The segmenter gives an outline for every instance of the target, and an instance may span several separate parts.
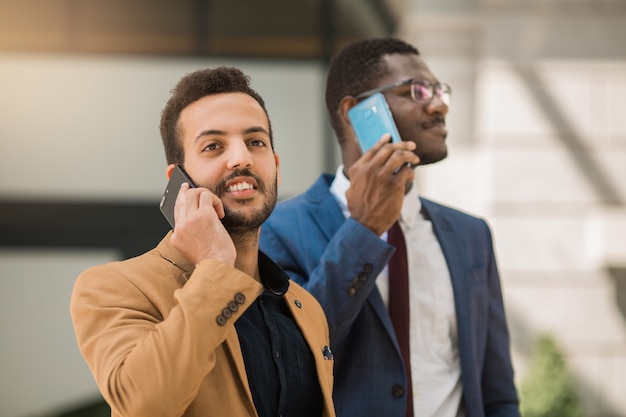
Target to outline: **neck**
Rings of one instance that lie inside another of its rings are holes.
[[[258,260],[259,240],[260,228],[259,230],[238,235],[231,235],[237,252],[237,256],[235,262],[235,268],[249,275],[260,282],[260,275],[258,267]]]

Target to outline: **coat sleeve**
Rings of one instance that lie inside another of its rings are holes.
[[[181,416],[196,396],[201,383],[215,366],[215,354],[229,333],[234,331],[234,322],[259,295],[263,287],[252,278],[216,260],[205,260],[199,264],[185,283],[182,272],[172,265],[156,268],[125,261],[88,269],[77,278],[72,295],[70,309],[79,347],[90,368],[105,399],[116,415],[134,417]],[[239,307],[226,322],[218,323],[217,317],[236,298]]]
[[[514,373],[510,353],[510,345],[508,329],[505,315],[501,284],[494,251],[492,235],[486,223],[482,222],[485,228],[486,242],[485,246],[489,257],[487,272],[489,289],[489,301],[487,323],[488,322],[486,347],[484,354],[481,385],[485,415],[489,417],[520,417],[518,396],[514,382]]]

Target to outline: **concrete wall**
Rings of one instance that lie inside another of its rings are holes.
[[[574,375],[588,416],[626,416],[626,312],[624,300],[626,251],[626,121],[623,115],[626,104],[626,4],[622,1],[544,1],[540,2],[504,1],[411,1],[400,35],[416,44],[437,75],[454,86],[453,103],[449,119],[449,159],[420,171],[420,192],[486,217],[494,229],[518,380],[522,380],[535,338],[543,332],[555,336]]]

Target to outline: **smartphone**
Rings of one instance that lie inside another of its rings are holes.
[[[392,142],[400,142],[401,138],[394,121],[388,105],[382,93],[376,93],[362,101],[348,111],[348,115],[354,131],[363,153],[369,149],[386,133],[390,133]]]
[[[175,203],[181,186],[184,182],[188,183],[191,187],[195,187],[192,181],[184,170],[180,165],[176,165],[169,180],[161,200],[160,203],[160,210],[169,223],[173,230],[175,225],[174,210]]]

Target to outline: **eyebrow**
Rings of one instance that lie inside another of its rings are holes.
[[[227,134],[227,132],[221,130],[215,129],[204,130],[204,131],[200,132],[194,140],[194,142],[200,139],[201,137],[209,135],[220,135],[222,136]],[[255,126],[248,128],[243,131],[244,134],[255,133],[261,132],[269,136],[269,132],[265,128],[261,126]]]

